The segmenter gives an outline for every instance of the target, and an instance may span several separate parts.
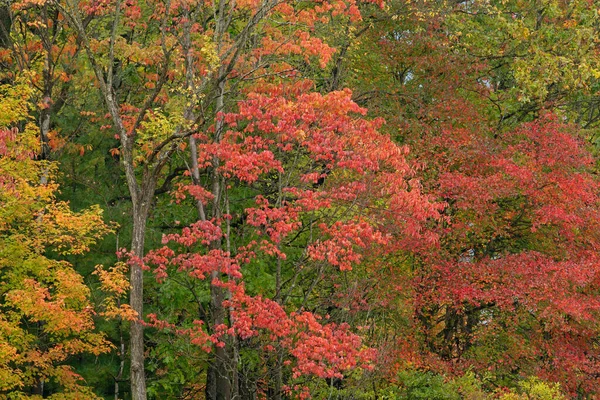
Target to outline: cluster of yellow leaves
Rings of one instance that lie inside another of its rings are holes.
[[[216,45],[212,39],[208,35],[197,33],[193,33],[192,38],[193,42],[198,50],[197,50],[202,57],[198,57],[199,62],[203,63],[207,66],[209,70],[215,70],[219,66],[221,61],[218,53]]]
[[[102,291],[106,293],[107,297],[103,300],[102,305],[103,310],[99,313],[104,317],[110,319],[120,319],[130,321],[136,320],[138,317],[137,313],[132,309],[130,305],[121,303],[121,299],[126,296],[130,288],[129,281],[127,277],[128,267],[126,263],[118,261],[115,265],[107,270],[100,265],[96,266],[94,274],[98,276],[101,284]]]
[[[33,93],[33,88],[27,84],[26,76],[16,80],[15,85],[4,85],[0,86],[0,128],[6,128],[16,123],[27,120],[30,106],[29,99]]]
[[[534,377],[531,377],[519,383],[519,391],[505,394],[500,397],[501,400],[563,400],[567,399],[561,391],[560,385],[557,383],[548,383]]]
[[[136,142],[139,146],[139,152],[135,158],[135,163],[142,163],[148,157],[155,147],[170,136],[177,132],[178,129],[187,129],[186,122],[181,114],[173,113],[173,115],[166,115],[159,110],[155,110],[148,113],[144,121],[141,125],[137,132]]]

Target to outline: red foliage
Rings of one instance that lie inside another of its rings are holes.
[[[165,247],[148,252],[144,260],[161,282],[175,269],[198,279],[212,279],[211,284],[227,289],[230,298],[223,305],[229,309],[229,322],[208,329],[200,320],[195,327],[178,331],[193,337],[196,343],[208,349],[211,343],[224,347],[227,336],[260,343],[266,355],[276,348],[285,353],[285,364],[294,378],[307,375],[323,378],[341,378],[346,371],[359,367],[370,369],[374,355],[373,350],[362,345],[361,337],[346,324],[322,321],[321,317],[296,305],[283,305],[278,299],[272,300],[262,295],[248,295],[245,290],[243,268],[251,268],[259,260],[277,259],[290,262],[289,257],[297,258],[285,268],[325,268],[332,274],[350,270],[369,256],[378,255],[417,243],[435,243],[435,237],[423,229],[424,223],[439,216],[441,205],[430,202],[421,192],[412,167],[406,160],[407,149],[394,144],[389,137],[377,132],[383,121],[362,119],[365,110],[353,103],[349,90],[325,94],[305,93],[306,81],[293,86],[263,84],[240,103],[238,112],[224,115],[228,129],[219,142],[211,142],[198,135],[200,164],[205,165],[215,158],[220,160],[218,169],[228,185],[251,186],[280,175],[286,183],[281,185],[277,201],[272,195],[256,195],[253,206],[245,208],[242,243],[228,252],[215,248],[214,244],[227,238],[224,227],[233,216],[226,214],[222,220],[199,221],[183,229],[181,233],[166,235],[163,240]],[[305,249],[300,259],[288,243],[297,240]],[[175,328],[153,319],[153,326]]]
[[[593,344],[600,307],[599,291],[600,271],[598,224],[600,213],[599,182],[592,173],[592,159],[573,127],[558,122],[556,117],[549,115],[499,137],[487,136],[460,129],[446,131],[431,140],[437,151],[438,194],[449,203],[450,225],[440,230],[442,250],[423,254],[424,268],[417,273],[415,280],[415,309],[421,321],[428,321],[423,326],[424,339],[436,353],[459,369],[472,365],[505,373],[518,371],[560,381],[571,391],[581,386],[591,390],[598,386],[598,352]],[[445,319],[446,323],[432,323],[439,318]]]

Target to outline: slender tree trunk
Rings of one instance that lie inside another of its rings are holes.
[[[198,162],[197,145],[195,137],[192,135],[189,139],[190,148],[191,156],[191,174],[194,185],[200,185],[200,175]],[[199,219],[205,221],[206,217],[203,204],[201,200],[196,200],[196,206],[197,210]]]
[[[174,135],[163,145],[156,148],[155,152],[145,165],[140,181],[134,163],[134,147],[137,127],[126,129],[119,110],[119,100],[113,84],[115,61],[115,44],[117,40],[122,0],[116,0],[113,13],[112,28],[109,43],[107,66],[106,71],[97,60],[78,9],[75,2],[67,0],[64,6],[57,4],[61,11],[69,19],[76,30],[87,55],[101,90],[106,105],[121,143],[121,155],[127,183],[132,200],[133,216],[133,228],[131,248],[132,255],[141,261],[132,263],[130,274],[130,304],[141,320],[143,316],[143,272],[141,262],[144,255],[144,246],[146,226],[158,178],[163,167],[177,147],[173,143],[178,137]],[[135,320],[130,326],[131,394],[133,400],[146,400],[147,396],[144,366],[144,342],[143,325]],[[165,66],[154,94],[148,97],[138,119],[138,127],[146,111],[151,108],[167,76],[170,53],[164,52],[164,60]],[[169,20],[165,15],[162,22],[165,30]]]
[[[146,389],[144,365],[144,328],[141,322],[134,321],[131,323],[130,340],[131,362],[131,391],[133,400],[145,400],[147,396]],[[144,182],[148,184],[141,187],[143,188],[136,201],[133,202],[133,229],[131,251],[135,257],[143,258],[146,227],[146,223],[149,213],[154,192],[154,186],[153,182]],[[133,310],[137,312],[140,319],[143,317],[143,273],[142,266],[138,263],[132,263],[131,268],[130,282],[131,286],[130,299],[130,304]]]
[[[70,19],[77,30],[102,92],[105,102],[121,141],[122,159],[129,191],[132,199],[133,217],[133,228],[131,250],[133,256],[143,259],[146,224],[155,188],[158,171],[154,173],[144,173],[140,184],[137,179],[133,159],[134,136],[129,137],[119,112],[118,101],[112,87],[114,56],[114,46],[120,10],[120,1],[117,1],[109,50],[109,65],[105,80],[103,70],[98,63],[92,50],[83,24],[77,13],[64,9],[65,13]],[[144,347],[143,324],[133,320],[130,327],[131,393],[133,400],[147,400],[144,365]],[[140,264],[132,262],[130,274],[130,305],[141,319],[143,316],[143,272]]]
[[[232,71],[248,42],[251,32],[268,13],[271,9],[277,5],[279,1],[263,0],[258,10],[249,20],[238,36],[236,44],[231,48],[224,50],[224,40],[231,25],[236,2],[234,1],[219,0],[216,4],[215,15],[216,26],[214,33],[214,38],[217,45],[217,52],[222,58],[220,67],[216,76],[215,116],[224,111],[225,89],[227,78]],[[237,369],[238,351],[236,337],[228,339],[225,347],[215,347],[213,361],[209,365],[207,376],[206,399],[211,400],[231,400],[240,398],[239,382]],[[211,284],[211,297],[210,310],[212,327],[231,322],[229,310],[222,304],[231,294],[225,289]],[[220,173],[218,173],[219,159],[215,157],[212,161],[212,193],[214,197],[211,217],[218,221],[222,217],[221,206],[223,190]],[[224,123],[222,117],[217,117],[215,124],[215,133],[214,142],[219,143],[222,138]],[[211,274],[211,280],[220,279],[222,274],[216,271]],[[220,248],[224,245],[220,242],[214,244],[215,248]]]
[[[11,3],[7,3],[0,6],[0,48],[10,48],[12,43],[10,35],[12,24],[11,12],[9,4]]]
[[[226,346],[222,347],[215,346],[214,351],[214,356],[208,372],[211,382],[210,392],[206,394],[208,400],[228,400],[232,399],[232,372],[229,367],[229,346],[226,342]],[[222,304],[225,299],[224,291],[221,287],[212,286],[211,291],[211,306],[213,327],[225,323],[226,311]],[[214,272],[211,275],[211,279],[220,278],[218,273]],[[209,389],[207,384],[207,390]]]
[[[283,350],[279,344],[276,344],[277,354],[273,373],[274,389],[273,400],[282,400],[283,384],[283,374],[282,370],[283,362]],[[282,305],[282,260],[278,256],[276,267],[276,283],[274,301]],[[278,198],[275,206],[279,208],[283,206],[283,179],[281,171],[278,175]],[[279,251],[282,250],[280,242],[277,246]]]
[[[125,341],[123,335],[123,322],[120,318],[119,323],[119,356],[120,360],[118,373],[115,377],[114,390],[114,400],[119,400],[120,390],[120,383],[123,379],[123,374],[125,367],[125,361],[126,357],[125,348]],[[120,307],[121,303],[119,299],[117,306]]]
[[[215,346],[213,359],[209,366],[206,396],[207,400],[231,400],[238,391],[233,388],[234,378],[237,374],[237,365],[233,365],[231,356],[232,350],[232,343],[228,341],[224,347]],[[220,286],[211,285],[211,322],[213,328],[227,322],[227,309],[222,305],[227,297],[227,291]],[[218,171],[219,161],[216,157],[212,164],[212,193],[214,197],[212,211],[212,217],[217,220],[222,217],[221,205],[222,193],[221,177]],[[217,84],[216,113],[221,112],[224,106],[225,82],[221,81]],[[218,118],[215,125],[215,143],[221,141],[224,124],[222,118]],[[214,270],[211,274],[211,281],[222,278],[221,274]],[[223,245],[221,241],[213,243],[213,248],[219,248]]]
[[[273,400],[282,400],[283,386],[283,376],[282,372],[283,356],[282,349],[280,349],[280,346],[275,346],[278,350],[277,358],[275,368],[274,375],[274,389]]]
[[[237,374],[235,366],[231,363],[231,344],[228,340],[223,347],[214,346],[213,359],[209,366],[207,377],[207,387],[206,398],[209,400],[229,400],[233,399],[233,376]],[[226,289],[211,284],[211,301],[210,305],[211,325],[214,328],[227,322],[227,309],[222,305],[227,297]],[[213,173],[213,192],[217,194],[215,198],[217,199],[213,207],[219,207],[217,203],[221,188],[218,174],[215,169]],[[213,271],[211,274],[211,281],[223,279],[219,271]],[[212,248],[220,248],[222,245],[221,240],[212,244]],[[220,218],[220,211],[213,211],[213,217]]]
[[[49,138],[49,134],[51,127],[51,118],[52,114],[51,110],[52,100],[52,94],[53,86],[51,48],[49,48],[45,45],[46,54],[45,55],[43,73],[44,83],[44,87],[42,95],[42,106],[39,117],[40,141],[40,149],[39,160],[49,160],[50,153]],[[49,178],[49,170],[45,165],[40,180],[42,185],[47,185]],[[46,7],[44,7],[44,13],[46,13]]]

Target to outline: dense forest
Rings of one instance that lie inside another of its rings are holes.
[[[0,399],[403,399],[546,399],[600,399],[600,4],[592,0],[0,0]]]

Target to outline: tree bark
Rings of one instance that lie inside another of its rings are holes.
[[[132,321],[130,329],[131,375],[131,387],[132,399],[137,400],[141,400],[146,399],[147,395],[146,390],[144,364],[144,331],[143,326],[140,321]],[[138,201],[133,203],[133,229],[131,249],[132,253],[136,257],[142,258],[144,254],[144,247],[146,226],[153,190],[149,194],[146,190],[141,195]],[[138,263],[132,263],[131,267],[130,276],[131,291],[130,294],[130,304],[132,308],[138,315],[141,320],[143,313],[143,273],[142,266]]]
[[[231,400],[237,391],[233,387],[234,378],[237,374],[237,367],[231,363],[231,342],[222,347],[215,346],[213,359],[209,366],[206,396],[207,400]],[[223,304],[228,294],[224,288],[211,284],[211,301],[210,306],[211,324],[213,328],[226,323],[227,311]],[[212,162],[212,193],[214,197],[212,207],[212,217],[218,221],[222,216],[221,204],[222,194],[221,176],[218,171],[220,160],[215,157]],[[217,95],[215,103],[217,114],[224,109],[225,81],[221,80],[217,85]],[[218,117],[215,124],[215,143],[221,142],[224,125],[223,119]],[[211,282],[222,278],[221,274],[214,270],[211,274]],[[220,248],[223,244],[219,241],[212,244],[213,248]]]

